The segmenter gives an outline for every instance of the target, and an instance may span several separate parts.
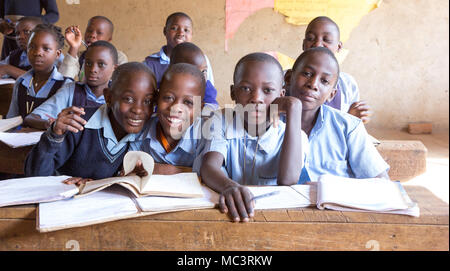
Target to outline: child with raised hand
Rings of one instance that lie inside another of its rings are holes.
[[[166,39],[166,44],[161,48],[159,52],[153,54],[145,58],[144,63],[154,72],[157,79],[158,87],[166,69],[167,69],[170,63],[170,59],[172,52],[176,45],[185,42],[191,42],[193,33],[193,23],[190,17],[186,14],[182,12],[176,12],[171,14],[167,17],[165,25],[163,29],[163,33]],[[214,80],[211,65],[206,55],[205,56],[208,68],[207,71],[207,78],[214,86]]]
[[[292,96],[301,100],[303,106],[302,111],[302,129],[308,134],[310,149],[299,182],[316,181],[320,175],[325,174],[354,178],[369,178],[380,177],[389,179],[388,173],[389,166],[380,155],[368,137],[362,120],[344,112],[325,105],[325,101],[333,99],[336,94],[336,90],[339,74],[339,64],[332,51],[323,47],[316,47],[306,50],[299,56],[293,66],[289,84]]]
[[[197,67],[201,72],[205,78],[206,82],[205,93],[203,100],[203,104],[209,106],[214,110],[218,108],[218,104],[216,100],[217,95],[217,91],[211,82],[207,78],[208,68],[205,56],[199,47],[192,43],[188,42],[184,42],[177,45],[173,50],[170,59],[170,65],[178,63],[186,63],[191,64]]]
[[[337,92],[333,99],[325,102],[325,104],[342,111],[353,115],[361,119],[365,123],[369,123],[372,112],[367,102],[360,100],[360,95],[358,86],[354,78],[350,75],[341,71],[339,74],[337,85]],[[343,45],[340,39],[340,33],[338,25],[331,19],[325,16],[321,16],[314,19],[308,24],[303,41],[303,51],[315,47],[324,47],[329,49],[335,54],[341,50]]]
[[[234,109],[227,108],[223,111],[218,111],[211,119],[212,135],[204,137],[205,144],[202,153],[195,162],[194,170],[200,174],[204,183],[220,194],[220,210],[229,214],[234,221],[248,221],[253,215],[253,204],[251,191],[243,185],[292,185],[297,183],[302,169],[303,151],[302,141],[306,138],[306,134],[301,137],[302,103],[294,97],[284,97],[283,80],[283,72],[281,66],[276,59],[265,53],[255,53],[244,56],[236,65],[233,78],[234,85],[231,86],[231,97],[237,104]],[[277,126],[272,123],[268,113],[270,107],[278,106],[278,112],[286,114],[287,123],[279,122]]]
[[[87,50],[81,52],[80,50],[82,46],[83,38],[82,34],[78,26],[69,26],[65,31],[65,38],[69,45],[68,53],[65,58],[59,69],[63,75],[75,79],[78,75],[78,81],[84,82],[84,69],[83,67]],[[95,42],[101,40],[111,42],[113,37],[114,26],[111,20],[104,16],[95,16],[89,19],[84,36],[85,45],[89,46]],[[128,62],[127,56],[121,51],[117,50],[118,58],[118,65]]]
[[[12,98],[8,113],[6,118],[10,118],[21,115],[23,119],[37,107],[50,97],[55,94],[58,89],[73,81],[63,76],[57,69],[55,65],[56,60],[60,57],[62,49],[64,45],[64,38],[59,27],[47,24],[39,24],[34,28],[30,37],[27,49],[27,55],[32,69],[21,76],[16,80],[12,94]]]
[[[133,149],[145,151],[151,155],[155,162],[154,174],[174,174],[182,172],[192,167],[197,151],[199,142],[201,138],[201,121],[200,116],[201,106],[201,102],[205,92],[205,78],[197,67],[193,65],[185,63],[172,64],[164,74],[162,79],[156,103],[157,107],[156,115],[152,116],[143,135],[146,139],[134,143]]]
[[[116,48],[110,43],[106,41],[96,41],[90,45],[86,52],[84,70],[85,68],[85,83],[78,82],[74,82],[66,85],[62,88],[45,102],[38,107],[30,114],[26,117],[24,122],[29,126],[39,129],[47,129],[56,118],[59,113],[64,109],[73,106],[82,108],[93,107],[97,108],[105,103],[104,93],[104,89],[108,87],[112,74],[118,64],[118,56]]]
[[[42,23],[42,20],[38,17],[22,17],[18,22],[15,28],[17,35],[17,39],[16,41],[19,48],[12,51],[10,53],[4,60],[0,61],[0,78],[7,77],[11,77],[15,79],[24,74],[32,68],[28,60],[27,53],[27,47],[28,41],[33,29],[38,25]]]
[[[63,174],[76,177],[67,182],[74,183],[89,179],[100,179],[115,176],[122,165],[124,155],[129,149],[130,144],[137,139],[146,121],[150,118],[153,107],[153,100],[156,90],[156,81],[152,72],[143,63],[131,62],[120,66],[113,72],[111,87],[104,90],[106,103],[97,109],[91,108],[84,109],[73,106],[64,110],[59,114],[57,119],[52,125],[42,136],[38,144],[34,146],[28,155],[25,162],[25,176],[48,176],[58,174]]]

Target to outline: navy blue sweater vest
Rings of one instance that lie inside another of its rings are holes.
[[[9,56],[9,64],[13,66],[21,69],[27,71],[31,69],[32,67],[31,65],[25,66],[20,66],[20,57],[24,51],[25,50],[19,49],[15,49],[17,50],[12,51],[10,55]]]
[[[72,105],[74,106],[86,108],[97,108],[101,106],[103,104],[97,103],[95,102],[87,99],[87,95],[83,84],[78,82],[75,85],[73,101],[72,100]]]
[[[63,143],[57,143],[48,139],[47,132],[43,134],[38,144],[34,146],[28,155],[25,164],[25,176],[47,176],[59,174],[85,178],[100,179],[116,176],[118,172],[121,168],[124,156],[129,148],[129,144],[125,145],[119,152],[113,155],[106,149],[106,140],[103,136],[103,129],[85,129],[77,133],[68,132],[65,136]],[[87,108],[83,117],[87,120],[92,116],[96,109],[92,108]]]

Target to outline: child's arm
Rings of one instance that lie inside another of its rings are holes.
[[[241,218],[245,222],[249,220],[249,217],[254,217],[254,203],[252,200],[253,195],[248,188],[239,184],[228,178],[221,169],[224,159],[223,155],[218,152],[209,152],[204,155],[200,173],[202,180],[207,186],[220,193],[219,206],[221,213],[228,213],[235,222],[239,222]]]
[[[44,130],[48,129],[55,120],[55,119],[50,116],[49,117],[47,120],[43,119],[38,115],[36,114],[30,113],[29,115],[25,117],[24,122],[25,125],[36,129]]]
[[[16,79],[27,72],[26,71],[9,64],[4,64],[6,65],[0,65],[0,78],[1,78],[5,75],[7,75],[15,79]]]
[[[78,58],[78,53],[82,43],[82,34],[78,27],[79,26],[70,26],[66,28],[65,33],[65,40],[68,42],[69,46],[68,54],[69,54],[74,58]]]
[[[166,175],[171,175],[180,173],[187,172],[186,169],[172,165],[168,164],[159,163],[155,163],[154,165],[154,169],[153,174]]]
[[[348,113],[355,116],[359,118],[363,121],[364,124],[368,123],[372,114],[372,112],[370,106],[364,101],[360,101],[353,103],[350,107]]]
[[[71,131],[75,133],[83,129],[83,125],[87,122],[80,117],[85,113],[83,109],[75,107],[71,107],[66,109],[65,109],[59,114],[57,119],[52,126],[42,135],[40,140],[37,145],[35,145],[26,158],[24,170],[26,176],[49,176],[54,175],[56,170],[62,166],[70,157],[76,145],[74,134],[66,135],[66,131]]]
[[[64,58],[58,70],[63,76],[68,77],[75,79],[80,71],[80,65],[78,61],[78,51],[81,46],[82,42],[82,36],[81,32],[77,26],[71,26],[66,29],[65,34],[66,39],[69,44],[69,48],[68,53]]]
[[[283,112],[286,113],[286,125],[284,137],[280,154],[280,160],[279,162],[277,184],[280,185],[292,185],[298,182],[303,165],[303,151],[301,142],[302,140],[301,133],[302,135],[301,125],[302,105],[299,99],[292,97],[281,97],[274,100],[273,104],[277,104],[279,113]]]

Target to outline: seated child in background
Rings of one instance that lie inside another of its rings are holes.
[[[360,101],[360,96],[359,89],[356,82],[352,76],[344,72],[340,72],[337,84],[337,92],[335,96],[332,100],[325,102],[325,104],[342,111],[353,115],[361,119],[364,123],[368,123],[372,114],[369,105],[364,101]],[[340,33],[338,25],[328,17],[322,16],[314,19],[308,24],[303,42],[303,50],[315,47],[326,47],[334,53],[338,53],[341,49],[343,45],[340,39]],[[288,77],[286,81],[290,81]]]
[[[206,84],[204,97],[202,102],[206,105],[210,106],[214,110],[218,108],[218,103],[216,100],[217,95],[217,91],[211,82],[207,78],[207,74],[208,68],[205,57],[201,49],[194,44],[189,42],[185,42],[177,45],[173,50],[170,59],[170,65],[180,63],[186,63],[191,64],[197,67],[201,72],[206,80]]]
[[[166,69],[167,69],[170,63],[170,59],[173,48],[177,45],[184,42],[191,42],[193,33],[193,24],[191,18],[186,14],[181,12],[177,12],[167,16],[166,23],[163,29],[163,34],[165,35],[167,43],[161,49],[158,53],[155,53],[145,58],[144,63],[154,72],[157,79],[158,87]],[[205,56],[208,68],[207,73],[207,78],[214,86],[214,80],[211,65],[206,55]]]
[[[156,115],[152,116],[143,135],[145,139],[134,144],[134,150],[141,150],[150,154],[153,158],[155,162],[154,174],[175,174],[185,171],[175,166],[192,168],[196,152],[201,136],[201,121],[200,117],[201,105],[201,101],[204,96],[205,90],[205,78],[197,67],[193,65],[185,63],[178,63],[172,64],[164,74],[162,79],[157,99],[157,110]]]
[[[66,78],[58,72],[55,62],[61,54],[61,51],[64,45],[64,38],[59,27],[47,24],[39,24],[33,30],[29,42],[27,52],[28,58],[32,69],[27,72],[16,80],[12,94],[12,98],[8,113],[6,118],[10,118],[21,115],[23,119],[37,107],[50,97],[56,93],[56,91],[66,84],[72,82],[71,78]]]
[[[24,122],[29,126],[39,129],[47,129],[63,109],[73,106],[84,108],[91,107],[99,107],[106,102],[103,93],[104,89],[107,88],[114,70],[117,66],[118,58],[117,51],[113,45],[106,41],[96,41],[90,45],[86,52],[84,70],[85,68],[85,83],[78,82],[74,82],[66,85],[62,88],[54,95],[38,107],[30,114],[26,117]]]
[[[362,120],[339,110],[324,105],[325,101],[334,99],[339,72],[339,64],[332,51],[323,47],[315,47],[304,51],[297,59],[292,68],[292,74],[289,82],[291,95],[298,98],[302,101],[302,129],[308,134],[310,147],[304,169],[301,174],[300,183],[308,181],[316,181],[321,174],[330,174],[338,176],[354,178],[367,178],[380,177],[389,179],[388,173],[389,166],[380,155],[367,135]]]
[[[31,66],[27,56],[27,49],[28,41],[33,30],[38,24],[42,24],[41,18],[37,17],[23,17],[18,20],[16,27],[17,39],[16,41],[19,48],[12,51],[4,60],[0,61],[0,78],[4,78],[9,77],[16,79],[31,69]],[[65,56],[61,53],[56,63],[57,68],[61,64]]]
[[[231,96],[237,105],[231,112],[229,107],[211,117],[213,133],[211,139],[204,137],[205,142],[202,153],[195,162],[194,171],[199,172],[204,183],[220,194],[220,211],[229,213],[234,221],[246,221],[253,216],[253,207],[252,194],[244,185],[292,185],[297,183],[301,173],[303,157],[303,143],[307,135],[301,136],[302,106],[301,102],[293,97],[284,97],[282,68],[276,59],[266,53],[253,53],[242,58],[236,65],[233,78],[234,85],[231,86]],[[270,121],[267,113],[271,104],[278,105],[278,112],[287,114],[287,123],[279,122],[274,126]],[[243,112],[239,112],[239,108],[246,107]]]
[[[135,141],[152,112],[153,100],[156,90],[156,81],[152,72],[143,63],[131,62],[120,66],[113,72],[111,87],[104,90],[106,103],[97,109],[91,108],[83,109],[75,106],[65,109],[59,114],[57,119],[47,131],[41,136],[41,140],[33,148],[28,155],[25,162],[25,176],[48,176],[58,174],[80,177],[74,178],[73,182],[89,179],[100,179],[115,176],[121,168],[125,153],[129,150],[130,143]]]
[[[65,58],[59,69],[63,75],[75,79],[78,74],[78,81],[84,82],[83,66],[85,59],[86,51],[80,52],[80,48],[82,45],[82,34],[78,26],[71,26],[65,29],[65,38],[69,45],[68,53]],[[113,24],[107,17],[101,16],[93,16],[89,21],[84,36],[84,40],[87,46],[89,46],[95,42],[101,40],[111,42],[112,40],[114,28]],[[117,50],[118,56],[118,65],[128,62],[127,56],[121,51]]]

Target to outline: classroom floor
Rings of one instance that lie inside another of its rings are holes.
[[[407,185],[417,185],[425,187],[441,199],[447,203],[449,203],[449,135],[448,131],[444,132],[438,132],[430,134],[418,135],[412,135],[404,131],[372,129],[368,128],[368,131],[371,135],[380,140],[420,140],[426,147],[428,151],[427,154],[427,169],[425,173],[410,180],[402,184]]]

